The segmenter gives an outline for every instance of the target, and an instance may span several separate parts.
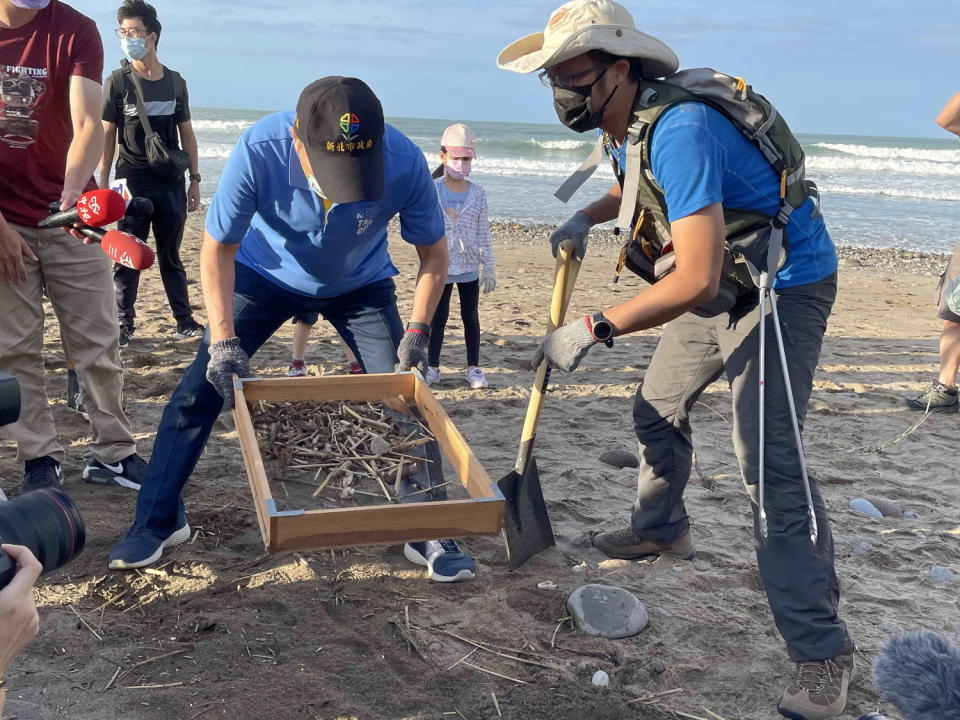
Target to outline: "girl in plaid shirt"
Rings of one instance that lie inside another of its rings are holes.
[[[466,381],[475,389],[487,387],[488,383],[479,364],[480,331],[479,316],[479,292],[490,293],[496,288],[495,266],[487,213],[486,193],[481,186],[466,179],[475,155],[476,135],[466,126],[459,123],[446,128],[441,141],[440,156],[442,164],[434,174],[439,200],[444,212],[450,261],[446,286],[433,318],[429,349],[426,382],[430,385],[439,379],[440,357],[453,287],[457,286],[467,354]]]

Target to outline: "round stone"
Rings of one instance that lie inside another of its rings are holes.
[[[944,583],[954,580],[955,576],[949,569],[934,564],[929,573],[931,581],[935,583]]]
[[[879,510],[884,517],[889,517],[900,518],[904,516],[903,510],[898,503],[890,499],[874,496],[865,496],[864,499],[871,503],[875,508]]]
[[[597,687],[605,687],[609,685],[609,677],[607,673],[602,670],[597,670],[592,677],[592,684]]]
[[[622,450],[609,450],[602,453],[599,460],[604,463],[619,468],[635,468],[639,467],[639,460],[637,456],[632,453]]]
[[[867,499],[863,498],[857,498],[850,501],[849,504],[850,509],[859,514],[875,518],[883,518],[883,513]]]
[[[624,589],[612,586],[596,584],[588,584],[576,589],[567,600],[567,608],[576,626],[585,634],[615,639],[628,637],[638,634],[648,623],[648,615],[644,606],[636,596]]]

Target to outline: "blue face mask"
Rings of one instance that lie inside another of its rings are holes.
[[[147,55],[146,42],[146,38],[140,38],[126,37],[121,39],[120,44],[122,51],[126,57],[133,61],[138,61]]]

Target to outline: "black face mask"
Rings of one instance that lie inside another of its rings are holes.
[[[606,71],[611,66],[607,66],[594,82],[587,85],[569,89],[557,87],[553,88],[554,106],[559,119],[563,124],[575,132],[582,133],[599,127],[602,121],[604,111],[619,86],[615,86],[599,109],[595,111],[592,108],[592,90],[595,84],[601,80]]]

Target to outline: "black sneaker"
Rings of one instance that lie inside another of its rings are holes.
[[[114,464],[105,463],[95,458],[90,459],[82,474],[83,480],[91,484],[104,485],[117,485],[139,491],[148,464],[137,454],[135,453]]]
[[[922,393],[918,397],[905,400],[905,404],[912,409],[922,411],[954,413],[960,411],[960,400],[957,388],[949,388],[936,380]]]
[[[119,332],[119,347],[124,348],[129,346],[133,338],[134,332],[134,328],[130,327],[121,326]]]
[[[78,380],[77,374],[75,370],[68,370],[67,375],[67,383],[66,404],[68,408],[82,415],[86,419],[90,420],[83,404],[83,392]]]
[[[460,549],[456,542],[450,538],[445,540],[406,543],[404,547],[404,554],[407,559],[414,563],[428,568],[430,579],[439,582],[456,582],[476,578],[476,566],[474,560]]]
[[[182,323],[178,323],[178,328],[174,335],[174,340],[183,340],[197,338],[201,337],[204,333],[204,327],[191,318],[191,319]]]
[[[43,488],[59,488],[63,481],[61,464],[49,455],[24,462],[24,473],[20,493],[24,493]]]

